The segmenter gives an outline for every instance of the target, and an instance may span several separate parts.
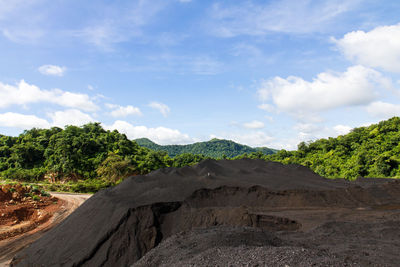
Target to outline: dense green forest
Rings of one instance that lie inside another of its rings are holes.
[[[273,154],[277,152],[277,150],[272,149],[264,147],[254,148],[245,145],[239,144],[229,140],[213,139],[209,141],[205,142],[198,142],[193,144],[183,145],[164,145],[166,146],[159,145],[146,138],[142,138],[135,140],[139,145],[157,151],[166,151],[169,156],[174,157],[181,154],[188,153],[198,155],[202,155],[213,158],[233,158],[241,155],[247,153],[247,154],[259,152],[263,153],[265,155]]]
[[[90,123],[80,127],[68,126],[63,129],[55,127],[50,129],[33,129],[25,131],[17,137],[0,135],[0,178],[24,181],[39,181],[45,179],[55,181],[62,181],[100,178],[107,181],[115,182],[116,177],[121,178],[130,175],[147,173],[156,169],[173,166],[178,167],[198,162],[206,158],[206,156],[185,154],[179,155],[173,159],[162,151],[154,151],[140,146],[134,141],[129,140],[125,135],[115,131],[105,131],[99,123]]]
[[[288,151],[282,150],[275,154],[263,158],[267,160],[279,161],[285,163],[297,163],[309,167],[322,176],[329,177],[338,177],[352,179],[359,177],[400,177],[400,117],[394,117],[390,119],[367,127],[355,128],[348,134],[334,138],[322,139],[312,142],[304,143],[306,142],[299,143],[297,151]]]

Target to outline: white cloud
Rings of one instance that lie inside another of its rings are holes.
[[[225,64],[216,58],[206,54],[202,55],[194,56],[179,55],[168,53],[164,53],[162,54],[154,54],[148,57],[149,61],[148,65],[142,65],[134,67],[128,68],[128,70],[133,71],[160,71],[169,72],[182,75],[188,74],[203,75],[215,75],[223,72]]]
[[[223,134],[219,136],[215,135],[211,135],[210,138],[226,139],[231,140],[238,143],[247,145],[253,147],[258,147],[265,146],[269,147],[274,138],[261,131],[255,131],[253,132],[240,134],[238,133],[233,133]]]
[[[274,112],[275,110],[274,106],[271,105],[266,103],[264,103],[260,105],[259,104],[258,108],[265,111],[270,112]]]
[[[382,119],[386,119],[395,116],[400,116],[400,105],[388,103],[380,101],[376,101],[367,106],[367,112],[373,116]]]
[[[156,109],[165,117],[167,117],[170,111],[170,108],[165,104],[158,102],[151,102],[149,105],[149,107]]]
[[[400,72],[400,22],[399,24],[390,26],[384,26],[378,27],[368,32],[360,31],[355,31],[345,34],[343,38],[338,40],[333,39],[341,52],[350,60],[359,64],[371,67],[376,67],[393,72]]]
[[[64,67],[53,65],[44,65],[38,68],[39,72],[45,75],[58,76],[63,76],[66,70],[66,67]]]
[[[101,24],[86,27],[80,30],[73,32],[74,36],[83,38],[86,42],[93,45],[106,51],[111,51],[114,44],[126,41],[132,37],[139,34],[138,32],[134,33],[132,30],[129,35],[125,35],[122,30],[119,29],[119,25],[115,25],[113,22],[106,21]]]
[[[121,3],[102,5],[100,4],[96,7],[97,11],[96,13],[101,14],[97,19],[93,18],[92,23],[78,30],[71,31],[71,35],[77,37],[82,38],[85,42],[95,46],[105,51],[113,51],[115,43],[116,44],[129,41],[135,38],[143,36],[142,27],[149,23],[166,5],[168,1],[156,0],[150,1],[128,1]]]
[[[49,128],[50,126],[49,122],[36,116],[32,115],[27,115],[16,113],[11,112],[7,112],[7,113],[0,114],[0,126],[9,127],[13,127],[23,129],[29,129],[34,127],[43,128]]]
[[[25,1],[23,0],[0,0],[0,34],[1,34],[12,42],[23,43],[35,43],[40,38],[45,35],[44,27],[40,27],[39,24],[44,21],[43,16],[43,9],[38,8],[38,4],[44,1],[38,0]],[[35,12],[30,12],[35,9],[36,8]]]
[[[336,134],[340,135],[344,135],[350,132],[352,128],[352,127],[344,125],[337,125],[333,127],[334,131],[336,132]]]
[[[113,109],[110,113],[111,116],[116,117],[125,117],[131,115],[135,115],[139,116],[143,114],[142,113],[138,107],[135,107],[131,105],[126,106],[122,106],[110,104],[106,104],[107,107]]]
[[[192,2],[192,0],[177,0],[182,3],[187,3]]]
[[[336,0],[317,1],[303,0],[294,1],[290,0],[282,0],[280,1],[270,1],[264,4],[255,4],[249,1],[239,4],[224,5],[218,4],[214,4],[211,11],[212,21],[210,24],[210,31],[221,37],[231,37],[239,35],[263,35],[271,32],[304,33],[322,31],[338,16],[353,9],[361,1],[357,0],[350,0],[346,1]]]
[[[112,130],[116,129],[121,132],[126,134],[130,139],[134,139],[146,137],[155,142],[162,145],[173,144],[184,144],[191,143],[195,141],[186,134],[182,134],[180,131],[173,129],[163,127],[149,128],[145,126],[135,126],[125,121],[117,120],[113,124],[109,126],[105,126],[106,129]]]
[[[47,114],[52,120],[52,125],[54,126],[63,127],[67,125],[73,125],[80,126],[86,124],[90,122],[94,122],[94,119],[89,115],[84,113],[79,110],[75,109],[67,109],[69,110],[62,111],[58,111],[53,113],[49,113]]]
[[[85,111],[94,111],[98,109],[97,105],[92,101],[88,95],[84,94],[68,92],[69,91],[63,91],[59,89],[47,90],[43,90],[38,87],[34,85],[30,85],[23,80],[21,80],[16,86],[0,83],[0,108],[4,108],[8,107],[12,105],[27,105],[27,104],[44,102],[56,104],[64,107],[75,108],[81,109]]]
[[[248,129],[260,129],[265,127],[265,124],[264,123],[260,121],[255,120],[251,122],[244,123],[243,126],[244,127]]]
[[[11,29],[3,28],[5,29],[0,29],[0,31],[4,36],[5,37],[11,41],[17,43],[33,43],[38,42],[36,41],[45,35],[44,31],[40,29],[29,27],[32,29],[20,28],[15,29]]]
[[[319,74],[311,81],[306,81],[299,77],[291,76],[286,79],[278,77],[262,82],[258,92],[261,101],[271,101],[279,111],[284,111],[298,118],[305,119],[309,118],[318,120],[317,112],[339,107],[361,105],[367,104],[374,100],[378,94],[378,89],[382,88],[391,88],[391,81],[383,76],[377,71],[359,65],[350,67],[346,71],[342,73],[324,72]]]
[[[17,113],[9,112],[0,114],[0,126],[18,128],[22,129],[41,128],[49,128],[55,126],[64,128],[63,127],[67,125],[73,125],[80,126],[95,121],[91,116],[76,109],[70,109],[62,111],[57,111],[53,113],[47,113],[47,117],[51,118],[51,122],[33,115],[28,115]]]
[[[319,131],[321,131],[321,127],[319,125],[311,123],[299,123],[294,126],[294,128],[295,130],[303,134],[303,135],[315,133]]]

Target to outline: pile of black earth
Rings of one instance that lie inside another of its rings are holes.
[[[341,179],[332,180],[321,177],[305,167],[298,165],[288,165],[260,160],[244,159],[240,160],[206,160],[190,167],[160,169],[147,175],[130,177],[117,186],[98,192],[61,223],[46,233],[38,240],[17,254],[11,262],[11,266],[129,266],[136,263],[143,267],[143,262],[162,266],[161,254],[167,257],[175,257],[170,253],[161,252],[157,247],[161,242],[166,243],[170,239],[173,244],[179,244],[180,236],[185,232],[190,238],[197,233],[201,236],[202,248],[207,247],[207,236],[211,245],[209,251],[201,251],[200,259],[206,264],[212,264],[207,259],[210,251],[216,257],[228,252],[233,254],[247,250],[243,257],[252,257],[259,252],[264,258],[274,253],[282,257],[270,263],[279,266],[283,256],[291,264],[303,256],[322,258],[317,261],[308,261],[303,264],[315,263],[352,266],[352,258],[343,258],[329,251],[329,247],[319,250],[312,246],[312,239],[302,243],[300,237],[309,225],[304,221],[291,217],[290,213],[274,214],[270,212],[301,210],[367,210],[371,207],[395,207],[400,201],[400,183],[390,179],[362,179],[352,182]],[[192,253],[188,262],[196,267],[196,258]],[[191,248],[183,245],[186,252],[179,255],[186,255]],[[175,263],[187,260],[183,258],[169,262]],[[215,237],[225,241],[214,243]],[[237,263],[241,264],[247,260],[241,258]],[[292,233],[298,234],[293,239],[289,239]],[[264,247],[269,247],[268,251],[260,252]],[[258,238],[254,239],[255,233],[259,233]],[[247,263],[253,262],[248,258]],[[311,218],[318,218],[315,214]]]

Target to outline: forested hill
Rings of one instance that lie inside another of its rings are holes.
[[[201,142],[185,145],[164,145],[166,146],[159,145],[146,138],[143,138],[134,140],[141,146],[154,150],[159,151],[166,151],[170,157],[174,157],[185,153],[196,154],[201,154],[208,157],[217,158],[221,158],[225,156],[228,158],[231,158],[245,154],[260,152],[266,155],[274,154],[278,151],[276,150],[264,147],[254,148],[245,145],[239,144],[229,140],[213,139],[209,141],[205,142]]]
[[[125,135],[120,133],[116,130],[112,131],[104,130],[99,123],[90,123],[80,127],[74,126],[67,126],[63,129],[56,127],[49,129],[36,129],[26,130],[17,137],[0,135],[0,179],[9,179],[25,181],[37,181],[49,177],[59,180],[72,180],[94,178],[104,178],[111,181],[133,174],[143,174],[160,168],[173,166],[178,168],[183,164],[190,165],[202,160],[206,157],[186,155],[172,159],[164,152],[151,150],[140,146],[135,142],[128,139]]]
[[[326,177],[340,177],[345,178],[368,177],[400,177],[400,117],[394,117],[390,119],[367,127],[354,128],[349,134],[335,138],[321,139],[314,142],[306,143],[299,143],[297,151],[288,151],[282,150],[275,154],[266,157],[265,159],[279,161],[285,163],[298,163],[309,167],[319,174]]]

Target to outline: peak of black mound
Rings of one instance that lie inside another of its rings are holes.
[[[361,186],[353,186],[349,181],[341,180],[335,181],[323,178],[304,167],[297,165],[288,165],[260,160],[243,159],[241,160],[206,160],[190,167],[162,169],[143,176],[130,177],[117,186],[98,192],[88,200],[65,220],[29,247],[17,254],[12,263],[13,266],[128,266],[135,262],[164,239],[169,236],[194,227],[206,227],[218,225],[245,226],[267,229],[297,229],[299,224],[286,219],[254,214],[245,207],[293,207],[343,205],[357,206],[363,201],[376,201],[368,199],[368,192],[362,193],[362,198],[356,198]]]

